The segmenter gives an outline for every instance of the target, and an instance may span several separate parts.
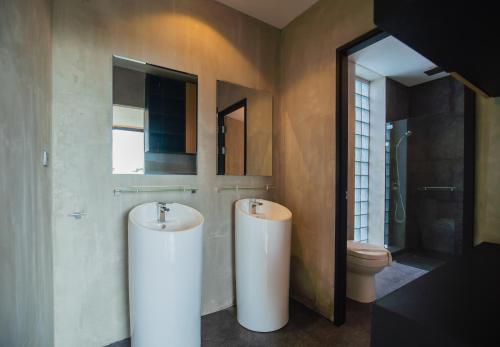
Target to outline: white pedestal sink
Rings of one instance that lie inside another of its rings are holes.
[[[132,347],[177,346],[181,347],[200,346],[201,340],[202,238],[203,217],[197,210],[177,203],[166,204],[165,222],[159,222],[159,204],[154,202],[137,206],[129,212],[128,235],[129,259],[129,292],[131,333]]]
[[[292,214],[288,209],[276,203],[259,199],[244,199],[237,201],[235,208],[236,229],[235,233],[236,255],[236,278],[237,318],[239,323],[244,327],[252,331],[267,332],[279,329],[286,325],[288,321],[290,259],[291,237],[291,222]]]

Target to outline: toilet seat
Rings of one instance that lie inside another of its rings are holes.
[[[392,262],[391,253],[387,250],[384,247],[370,244],[352,241],[347,241],[347,255],[350,260],[359,263],[373,263],[375,262],[379,264],[385,262],[385,264],[389,264]]]

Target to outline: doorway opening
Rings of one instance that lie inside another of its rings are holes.
[[[358,302],[370,302],[385,295],[441,265],[449,259],[466,252],[472,247],[473,219],[474,153],[474,93],[461,83],[420,54],[385,32],[377,29],[337,49],[337,166],[337,200],[336,215],[334,320],[336,324],[344,324],[345,318],[346,295]],[[363,269],[376,261],[380,265],[367,276],[359,276]]]

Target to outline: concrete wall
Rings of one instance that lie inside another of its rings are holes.
[[[368,243],[384,246],[385,209],[385,161],[386,111],[386,78],[382,77],[370,82],[370,143],[369,166],[369,200],[368,223],[369,227],[368,236]]]
[[[251,196],[270,198],[265,192],[230,192],[216,193],[213,187],[223,185],[263,185],[272,183],[272,178],[250,177],[216,177],[216,80],[224,80],[277,94],[280,32],[275,29],[215,2],[204,0],[136,0],[106,1],[54,0],[53,82],[54,178],[54,246],[55,346],[101,346],[129,336],[127,276],[127,213],[133,206],[147,201],[164,200],[181,202],[198,209],[205,217],[204,250],[203,313],[212,312],[234,304],[233,231],[233,202],[239,198]],[[112,54],[123,56],[198,75],[199,79],[198,113],[198,176],[140,176],[111,174],[112,76]],[[177,193],[125,194],[113,197],[113,188],[118,186],[188,184],[201,187],[196,195]],[[67,214],[83,208],[89,214],[81,220],[68,219]]]
[[[334,273],[335,155],[335,113],[336,49],[373,28],[372,0],[322,0],[282,30],[281,43],[281,81],[279,139],[280,152],[277,158],[279,173],[279,200],[293,212],[293,223],[291,273],[291,295],[330,319],[333,318]]]
[[[476,192],[475,211],[476,215],[475,228],[475,243],[478,244],[484,241],[500,243],[500,154],[500,98],[485,98],[477,95],[476,100],[476,185]]]
[[[43,168],[41,164],[42,149],[50,150],[51,86],[51,12],[49,0],[24,0],[10,1],[0,0],[0,205],[0,346],[51,346],[53,342],[52,263],[50,186],[51,182],[50,169]]]

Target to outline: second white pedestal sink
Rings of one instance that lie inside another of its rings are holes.
[[[244,327],[252,331],[267,332],[279,329],[286,325],[288,321],[290,257],[291,239],[291,222],[292,214],[288,209],[276,203],[260,199],[243,199],[236,202],[235,210],[236,228],[235,232],[237,317],[239,323]]]
[[[175,203],[168,204],[152,202],[137,206],[129,214],[129,231],[128,235],[129,257],[129,290],[131,333],[132,347],[158,347],[162,346],[183,347],[200,346],[201,339],[202,251],[202,232],[204,219],[198,211],[190,207]]]

